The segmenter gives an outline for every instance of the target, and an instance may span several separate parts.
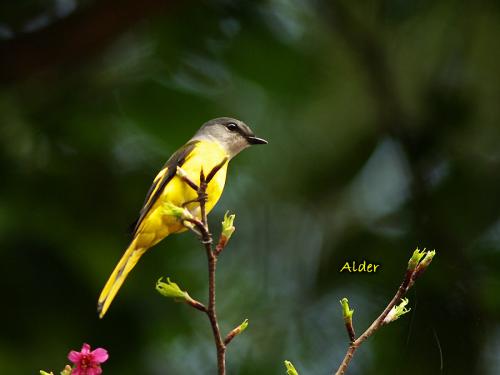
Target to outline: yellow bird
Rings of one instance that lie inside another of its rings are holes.
[[[201,170],[207,175],[214,167],[227,160],[207,186],[207,191],[206,213],[210,212],[221,196],[225,183],[228,162],[241,151],[251,145],[260,144],[267,144],[266,140],[256,137],[250,128],[243,122],[232,118],[222,117],[207,121],[189,141],[172,155],[158,174],[148,192],[133,232],[133,239],[115,268],[101,292],[98,302],[98,311],[100,319],[104,316],[113,300],[129,273],[137,263],[141,256],[149,249],[171,233],[178,233],[187,230],[180,218],[172,214],[172,206],[186,208],[194,217],[201,218],[199,203],[196,202],[197,194],[182,178],[177,175],[177,167],[181,168],[194,183],[199,184]]]

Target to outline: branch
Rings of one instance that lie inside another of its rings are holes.
[[[208,265],[208,306],[194,299],[168,278],[166,283],[161,279],[157,282],[156,289],[164,296],[185,302],[194,308],[205,313],[209,320],[211,326],[217,353],[218,375],[225,375],[225,357],[227,345],[248,327],[248,320],[246,320],[227,334],[223,340],[219,327],[216,310],[216,267],[218,257],[227,244],[235,229],[233,225],[235,216],[225,213],[220,238],[215,249],[213,247],[213,242],[207,219],[206,206],[208,197],[207,192],[208,185],[218,172],[227,162],[229,158],[225,158],[205,176],[203,168],[200,172],[199,183],[195,182],[181,167],[177,167],[176,175],[197,193],[197,198],[184,203],[182,207],[167,203],[164,208],[169,215],[179,218],[186,227],[198,235],[206,253]],[[189,210],[185,208],[188,203],[198,202],[200,209],[200,218],[195,217]]]
[[[178,167],[178,174],[191,188],[197,192],[201,215],[201,221],[194,218],[185,219],[190,223],[194,224],[199,231],[200,240],[204,246],[208,263],[208,280],[209,284],[208,301],[208,306],[205,311],[210,322],[216,347],[217,355],[218,375],[225,375],[225,362],[226,344],[223,342],[218,323],[216,311],[216,271],[217,257],[214,252],[212,246],[212,236],[209,230],[205,206],[208,198],[206,191],[209,183],[215,174],[223,165],[215,167],[209,174],[210,180],[205,177],[203,170],[200,171],[200,181],[198,186],[192,181],[182,169]],[[216,169],[215,173],[211,173]]]
[[[181,167],[177,167],[176,175],[180,178],[192,189],[197,193],[197,198],[192,201],[184,203],[184,206],[189,203],[198,202],[200,209],[200,219],[193,216],[184,209],[177,208],[177,209],[185,226],[194,231],[199,237],[204,247],[206,253],[208,265],[208,305],[206,306],[191,298],[187,292],[182,291],[176,284],[167,279],[169,284],[162,283],[162,290],[160,290],[157,283],[157,288],[162,294],[166,295],[165,290],[169,291],[171,297],[182,299],[191,306],[207,314],[211,326],[217,353],[217,359],[218,375],[226,375],[225,364],[225,355],[227,345],[238,335],[245,330],[248,325],[248,319],[227,334],[223,341],[221,335],[216,312],[216,268],[218,256],[221,253],[235,229],[233,225],[235,215],[231,215],[225,214],[222,224],[222,232],[216,248],[214,250],[212,236],[208,224],[206,209],[206,205],[208,197],[207,192],[208,185],[215,176],[218,171],[226,164],[229,158],[225,158],[208,173],[207,177],[202,169],[200,172],[200,176],[198,184],[190,178],[190,177]]]
[[[243,332],[248,326],[248,319],[245,319],[241,324],[229,332],[224,340],[224,344],[227,346],[235,337]]]
[[[352,316],[353,310],[350,309],[346,298],[340,301],[343,307],[344,317],[351,341],[350,345],[341,364],[338,369],[334,374],[337,375],[343,375],[352,359],[355,352],[359,346],[384,325],[396,320],[402,315],[409,311],[406,307],[408,300],[403,298],[419,276],[425,271],[430,264],[435,254],[435,251],[420,251],[416,249],[408,264],[408,267],[406,271],[404,279],[394,296],[386,307],[365,332],[363,332],[360,337],[354,340],[354,330],[352,326]],[[349,313],[349,319],[346,318],[346,309]],[[352,336],[349,327],[348,320],[352,329]]]
[[[222,161],[213,168],[209,174],[206,179],[206,183],[208,184],[213,178],[218,171],[225,165],[229,158],[227,157],[225,157]]]

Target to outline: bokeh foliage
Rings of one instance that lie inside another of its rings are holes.
[[[166,239],[139,262],[104,321],[99,321],[95,309],[97,294],[128,241],[127,227],[133,221],[157,168],[206,120],[226,114],[240,118],[271,143],[265,147],[250,149],[231,162],[226,192],[209,219],[215,229],[227,208],[237,213],[236,233],[219,262],[218,310],[225,331],[249,317],[251,326],[228,350],[230,374],[280,374],[283,359],[291,359],[301,374],[328,374],[342,360],[347,341],[337,300],[346,295],[356,310],[355,325],[360,332],[376,316],[395,291],[411,252],[417,245],[439,250],[432,267],[409,294],[411,312],[370,339],[356,355],[350,374],[498,374],[500,370],[500,212],[500,49],[500,9],[494,1],[312,1],[298,0],[177,2],[173,1],[56,0],[8,2],[0,4],[0,245],[3,306],[1,310],[0,373],[23,374],[64,367],[66,353],[86,342],[109,349],[110,359],[103,369],[110,374],[213,374],[215,359],[208,323],[201,314],[181,304],[171,304],[158,296],[153,287],[159,276],[169,275],[198,299],[206,294],[206,266],[203,252],[193,235],[185,234]],[[377,274],[356,275],[337,272],[347,260],[365,260],[382,264]]]

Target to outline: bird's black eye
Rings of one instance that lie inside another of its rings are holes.
[[[239,128],[238,127],[235,123],[228,123],[226,126],[227,129],[231,131],[235,131]]]

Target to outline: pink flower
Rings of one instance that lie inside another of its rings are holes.
[[[84,343],[82,347],[81,352],[72,351],[68,354],[68,358],[71,362],[75,364],[76,366],[71,373],[71,375],[100,375],[102,372],[100,365],[108,359],[108,355],[107,350],[102,348],[98,348],[91,352],[90,349],[91,349],[90,345]]]

